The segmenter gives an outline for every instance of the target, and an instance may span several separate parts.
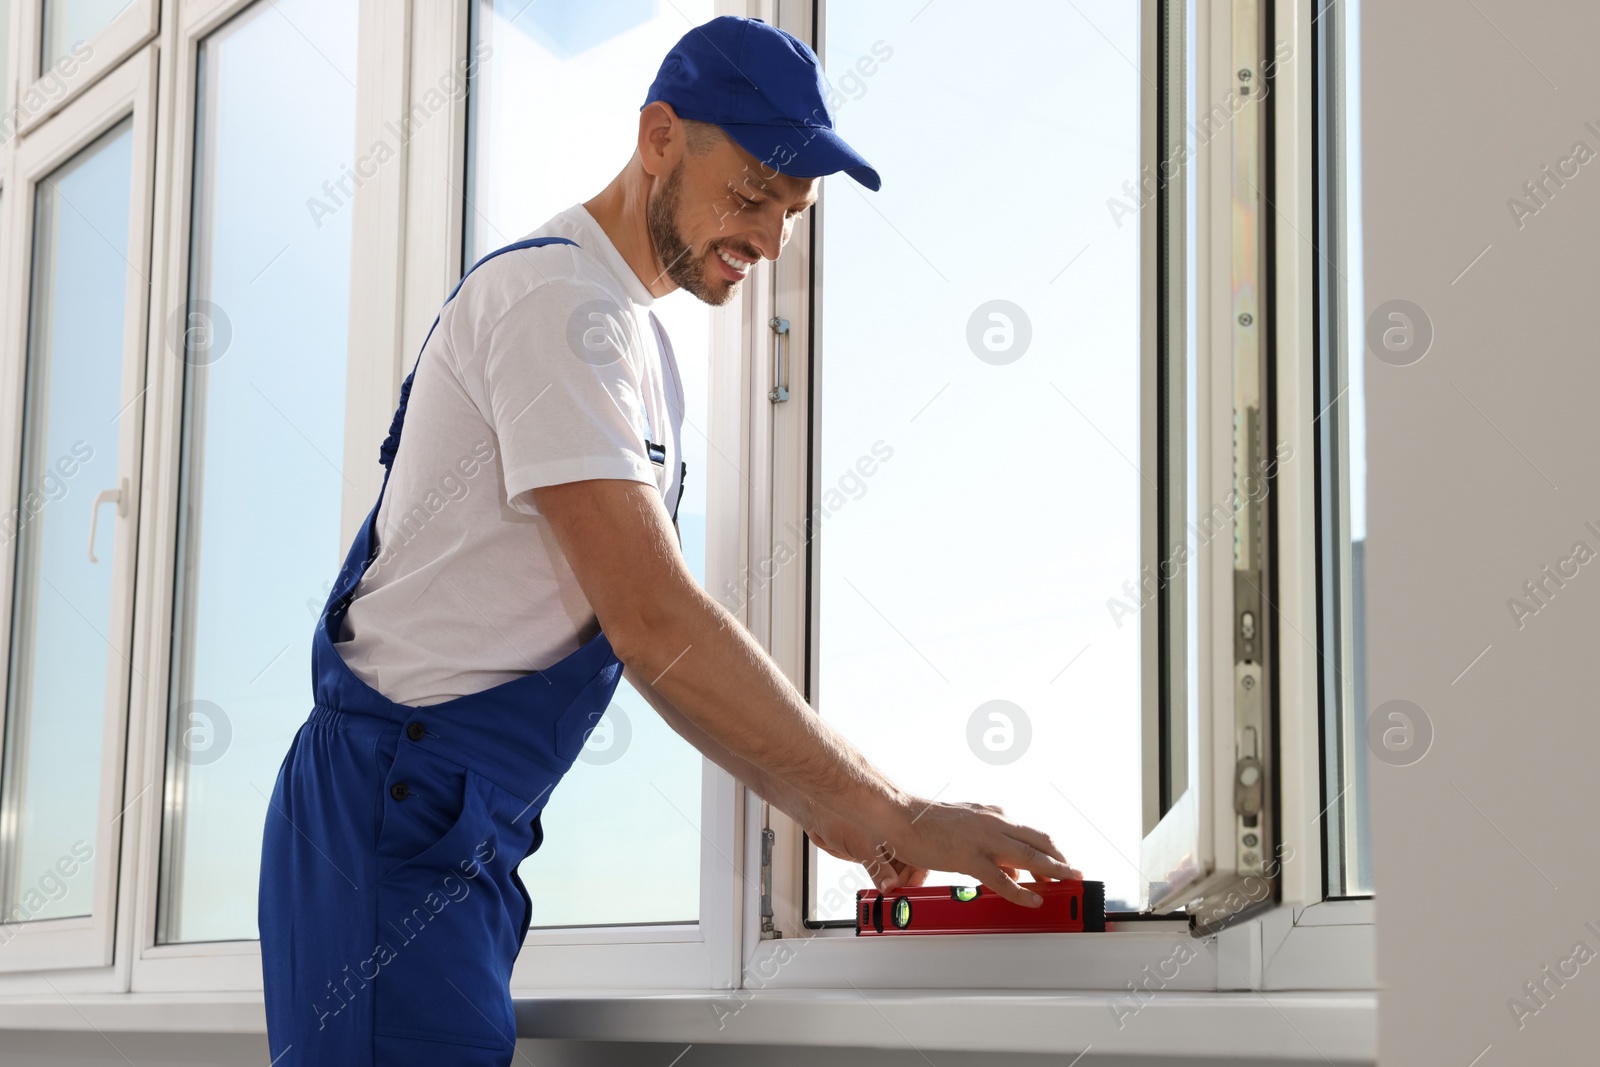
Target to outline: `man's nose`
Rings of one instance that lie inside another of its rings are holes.
[[[786,240],[787,220],[781,217],[775,219],[763,218],[750,236],[751,248],[766,259],[776,260]]]

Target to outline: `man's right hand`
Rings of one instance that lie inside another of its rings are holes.
[[[899,827],[876,833],[858,822],[825,814],[807,833],[819,847],[833,855],[861,863],[881,891],[924,884],[930,870],[958,872],[973,877],[990,890],[1016,903],[1034,907],[1039,901],[1037,894],[1018,885],[1018,872],[1026,870],[1034,881],[1083,878],[1082,872],[1071,866],[1047,834],[1007,819],[999,806],[962,803],[942,803],[912,798]]]
[[[1048,834],[1006,818],[1001,807],[971,803],[950,803],[912,799],[913,809],[903,827],[886,833],[887,854],[913,868],[959,872],[978,879],[982,885],[1013,902],[1036,907],[1042,898],[1017,883],[1019,871],[1028,871],[1035,881],[1084,878],[1082,872],[1071,866]]]

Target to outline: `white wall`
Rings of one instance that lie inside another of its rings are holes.
[[[1582,142],[1600,154],[1600,6],[1549,0],[1415,0],[1362,5],[1366,308],[1405,298],[1425,309],[1436,334],[1422,360],[1402,368],[1367,357],[1369,496],[1368,603],[1371,707],[1402,698],[1420,706],[1435,731],[1430,751],[1411,766],[1372,765],[1380,999],[1379,1063],[1407,1067],[1570,1063],[1597,1061],[1600,956],[1551,991],[1543,1008],[1522,988],[1572,955],[1578,942],[1600,954],[1600,653],[1600,561],[1585,566],[1519,629],[1507,601],[1581,542],[1600,553],[1600,482],[1597,311],[1600,307],[1600,161],[1588,163],[1519,228],[1506,201]],[[1520,995],[1537,1013],[1517,1022],[1507,1002]]]

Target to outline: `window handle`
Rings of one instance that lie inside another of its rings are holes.
[[[127,491],[128,487],[128,479],[123,477],[118,488],[102,490],[96,497],[91,508],[91,526],[89,534],[88,557],[91,563],[99,562],[94,552],[94,546],[98,514],[101,504],[109,502],[117,504],[117,515],[126,516],[128,509]]]
[[[786,402],[789,398],[789,391],[787,386],[788,376],[790,323],[787,319],[774,316],[769,321],[769,326],[777,336],[774,346],[775,361],[774,378],[774,387],[769,393],[769,398],[773,403]]]

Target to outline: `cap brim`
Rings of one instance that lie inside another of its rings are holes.
[[[879,173],[834,131],[826,128],[760,124],[723,124],[722,127],[735,142],[778,173],[801,178],[815,178],[842,171],[874,192],[881,188]]]

